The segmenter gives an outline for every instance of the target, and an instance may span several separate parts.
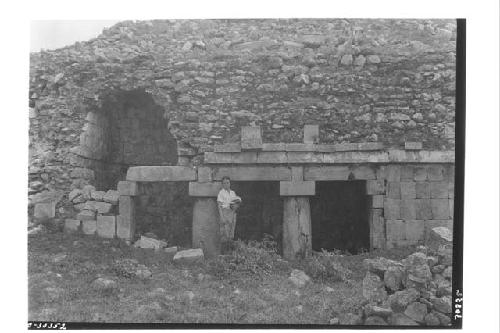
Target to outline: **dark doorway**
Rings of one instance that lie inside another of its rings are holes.
[[[248,240],[262,240],[265,234],[271,235],[277,243],[279,250],[281,248],[283,210],[283,203],[279,191],[279,182],[265,181],[240,182],[232,181],[231,187],[242,199],[242,203],[237,214],[237,221],[235,231],[235,239]]]
[[[318,181],[316,184],[316,195],[311,198],[312,242],[313,250],[320,251],[323,249],[330,251],[337,250],[347,251],[352,254],[356,254],[363,250],[369,250],[370,246],[369,239],[368,198],[366,194],[366,188],[365,181]]]

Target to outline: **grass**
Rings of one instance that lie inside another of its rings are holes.
[[[258,243],[248,246],[242,244],[218,266],[212,261],[193,266],[182,266],[172,263],[171,257],[164,253],[130,247],[118,240],[106,240],[89,236],[69,235],[58,232],[29,235],[28,253],[29,285],[29,320],[36,321],[92,322],[201,323],[328,324],[330,319],[344,313],[355,311],[363,301],[361,286],[361,281],[365,273],[361,265],[363,258],[381,256],[396,259],[402,258],[410,253],[412,249],[381,251],[352,256],[335,256],[336,261],[351,272],[349,282],[321,277],[301,288],[296,287],[287,279],[292,268],[304,269],[306,262],[285,262]],[[116,259],[131,258],[148,267],[154,275],[148,279],[128,278],[117,274],[112,265]],[[92,282],[100,276],[117,281],[117,288],[106,291],[94,290]],[[263,255],[266,260],[259,259]]]

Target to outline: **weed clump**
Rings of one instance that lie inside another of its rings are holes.
[[[329,252],[325,250],[321,250],[323,251],[314,255],[303,263],[305,272],[315,280],[324,281],[336,281],[349,282],[352,277],[352,271],[342,265],[339,259],[340,255],[336,252]]]

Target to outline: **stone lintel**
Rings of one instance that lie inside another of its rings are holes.
[[[198,178],[198,182],[211,182],[212,180],[212,169],[208,167],[201,166],[197,168]]]
[[[263,143],[262,148],[263,151],[282,151],[282,152],[286,151],[286,144],[284,143]]]
[[[189,194],[190,196],[199,197],[217,197],[218,194],[221,188],[221,182],[207,182],[203,183],[195,182],[189,182]]]
[[[287,157],[287,153],[285,152],[271,151],[262,151],[264,152],[259,152],[257,155],[257,163],[260,163],[265,164],[263,163],[274,164],[286,163],[288,162]]]
[[[179,166],[138,166],[136,167],[130,167],[128,170],[126,179],[130,181],[139,181],[143,182],[158,181],[196,181],[196,173],[195,169],[189,167]]]
[[[315,181],[280,181],[280,196],[311,196],[315,195]]]
[[[317,150],[317,148],[315,144],[311,143],[287,143],[285,146],[285,150],[288,152],[313,152]]]
[[[455,155],[454,151],[435,151],[417,150],[413,151],[390,149],[392,150],[388,150],[388,154],[389,162],[410,163],[455,163]]]
[[[223,176],[229,176],[231,180],[240,181],[280,181],[291,180],[291,170],[287,167],[282,166],[278,167],[265,166],[253,167],[249,167],[242,166],[240,167],[221,167],[214,170],[214,180],[221,180]]]
[[[310,167],[305,167],[304,172],[304,180],[319,180],[317,181],[326,180],[347,180],[350,172],[349,167],[345,166],[312,166]]]
[[[117,185],[117,189],[120,195],[125,196],[134,196],[138,195],[138,186],[136,182],[128,181],[119,181]]]

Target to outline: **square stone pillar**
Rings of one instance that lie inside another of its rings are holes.
[[[128,244],[132,241],[135,233],[135,197],[131,196],[120,195],[119,200],[119,215],[116,222],[116,235],[118,238],[126,240]]]
[[[311,256],[312,252],[311,225],[311,219],[309,198],[305,196],[301,197],[293,196],[284,197],[283,232],[283,257],[288,260],[293,260],[297,258],[306,258]]]
[[[193,208],[192,237],[192,246],[195,248],[202,248],[206,258],[210,258],[214,257],[220,253],[219,218],[220,220],[216,197],[196,197]]]

